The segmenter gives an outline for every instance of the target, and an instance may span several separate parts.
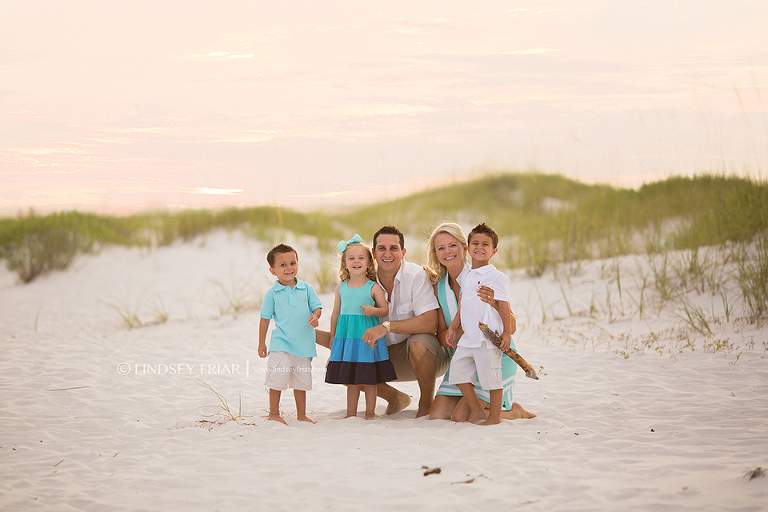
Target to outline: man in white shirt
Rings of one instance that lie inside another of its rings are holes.
[[[386,226],[375,232],[373,240],[373,255],[377,262],[377,275],[379,284],[384,288],[389,305],[389,315],[381,325],[368,329],[362,339],[377,339],[386,336],[390,359],[394,366],[399,381],[417,381],[420,388],[420,397],[416,417],[428,415],[434,396],[436,378],[444,374],[450,364],[450,349],[441,346],[436,336],[439,304],[423,267],[403,260],[406,253],[403,234],[394,226]],[[410,405],[410,396],[385,383],[378,385],[378,396],[388,402],[387,415],[397,412]]]
[[[377,263],[377,280],[384,289],[389,306],[389,314],[380,325],[368,329],[363,336],[364,341],[386,338],[390,359],[394,366],[399,381],[417,381],[420,389],[420,397],[416,417],[428,415],[435,394],[435,379],[446,372],[450,364],[450,349],[441,346],[436,336],[439,304],[423,267],[403,260],[406,253],[403,234],[394,226],[386,226],[375,232],[373,240],[373,256]],[[386,383],[378,385],[377,395],[388,402],[386,414],[394,414],[406,408],[411,402],[410,396]],[[322,331],[318,331],[317,343],[327,347],[331,344],[329,336]]]

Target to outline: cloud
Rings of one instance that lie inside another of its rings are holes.
[[[383,33],[387,34],[390,33],[394,33],[402,35],[422,35],[429,34],[435,32],[420,28],[399,27],[399,28],[384,31]]]
[[[23,170],[0,171],[0,176],[32,176],[41,175],[64,174],[76,174],[82,171],[77,170],[34,170],[27,169]],[[48,162],[38,161],[27,161],[9,162],[12,163],[25,163],[34,167],[39,168],[60,167],[59,162]]]
[[[86,149],[72,146],[54,146],[52,147],[16,147],[0,148],[0,151],[10,153],[22,155],[29,155],[40,156],[58,154],[85,154],[89,152]]]
[[[350,190],[344,191],[334,191],[325,193],[311,194],[295,194],[290,197],[296,198],[334,198],[348,196],[359,193],[358,191]]]
[[[412,105],[400,103],[376,102],[358,102],[339,107],[340,108],[334,108],[334,112],[346,116],[382,116],[405,115],[412,115],[428,113],[439,111],[439,108],[423,105]]]
[[[228,189],[208,187],[183,187],[182,192],[191,194],[210,195],[228,195],[226,196],[238,195],[244,192],[244,189]]]
[[[137,127],[135,128],[128,128],[116,130],[116,132],[121,133],[145,133],[153,135],[164,133],[173,130],[169,127]]]
[[[93,138],[87,138],[86,140],[93,142],[99,143],[114,144],[129,144],[135,142],[135,140],[130,138],[122,137],[95,137]]]
[[[226,143],[257,143],[270,141],[280,135],[284,135],[285,132],[278,130],[246,130],[243,135],[238,136],[215,139],[211,142]]]
[[[246,49],[241,49],[241,52],[234,52],[222,50],[214,50],[206,53],[189,55],[188,58],[195,60],[224,58],[233,59],[245,59],[255,57],[255,53],[251,53],[247,51],[242,51]]]
[[[522,55],[537,55],[558,52],[562,49],[549,47],[532,47],[514,50],[484,51],[448,52],[432,54],[432,56],[439,57],[464,57],[468,56],[475,57],[490,57],[499,56]],[[422,57],[430,58],[430,54],[426,54]]]
[[[535,48],[530,48],[503,52],[499,52],[500,55],[532,55],[546,53],[557,52],[561,50],[557,48],[541,47],[533,47]]]

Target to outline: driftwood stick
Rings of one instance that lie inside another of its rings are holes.
[[[524,370],[527,377],[538,380],[539,378],[536,372],[530,364],[518,353],[510,348],[504,354],[514,360],[520,368]],[[479,322],[479,327],[481,331],[495,346],[500,347],[501,341],[500,336],[489,328],[486,324]]]

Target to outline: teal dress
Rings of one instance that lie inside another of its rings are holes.
[[[446,273],[437,283],[437,297],[445,318],[446,326],[450,325],[458,308],[458,302],[453,291],[448,284],[448,274]],[[513,394],[515,377],[518,366],[510,357],[502,355],[502,383],[503,387],[502,404],[502,410],[511,410],[513,401]],[[456,396],[463,396],[457,386],[449,384],[449,369],[444,376],[443,380],[438,388],[437,395]],[[489,390],[482,389],[479,385],[475,385],[475,392],[480,399],[486,402],[490,403],[490,395]],[[511,348],[516,351],[516,347],[512,339]]]
[[[325,381],[329,383],[355,385],[373,385],[396,380],[395,370],[389,358],[385,337],[378,339],[373,350],[362,340],[362,336],[368,328],[380,325],[378,317],[364,315],[361,305],[376,305],[370,293],[375,282],[369,281],[360,288],[350,288],[347,281],[343,281],[339,288],[341,307],[327,367]]]

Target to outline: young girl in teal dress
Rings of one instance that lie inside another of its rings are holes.
[[[355,417],[361,390],[365,395],[366,405],[365,419],[374,419],[378,383],[396,380],[395,370],[388,356],[386,340],[382,338],[368,344],[362,340],[363,333],[369,328],[379,324],[379,318],[387,316],[389,311],[383,288],[375,282],[376,278],[372,254],[359,235],[355,235],[349,242],[341,241],[337,246],[342,253],[339,273],[341,281],[335,292],[335,299],[331,322],[330,334],[332,341],[331,352],[326,370],[326,382],[347,385],[347,412],[345,417]]]

